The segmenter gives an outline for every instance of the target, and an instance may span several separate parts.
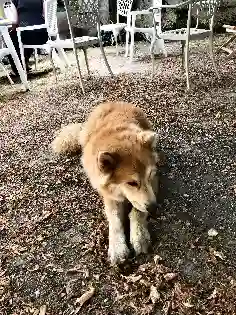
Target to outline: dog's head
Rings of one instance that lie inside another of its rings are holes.
[[[110,148],[105,151],[100,151],[97,158],[97,161],[102,180],[103,191],[105,190],[114,198],[121,201],[126,199],[137,209],[143,212],[148,212],[150,208],[156,205],[156,198],[155,194],[157,189],[157,179],[156,175],[157,167],[157,154],[155,150],[157,139],[156,133],[149,131],[141,131],[133,137],[118,140],[111,143]]]

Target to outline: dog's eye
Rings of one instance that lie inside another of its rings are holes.
[[[135,181],[131,181],[127,183],[128,185],[134,187],[138,187],[138,183]]]

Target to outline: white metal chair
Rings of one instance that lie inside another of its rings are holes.
[[[4,43],[2,34],[0,32],[0,70],[1,68],[3,72],[4,72],[10,83],[11,84],[13,85],[14,83],[11,78],[8,71],[7,70],[2,62],[3,58],[8,55],[10,54],[9,50],[5,45]]]
[[[17,69],[20,76],[20,78],[26,90],[30,89],[29,88],[26,75],[23,69],[19,58],[17,54],[13,44],[10,37],[7,26],[1,26],[0,24],[0,37],[1,35],[3,39],[6,47],[1,48],[0,51],[0,62],[4,56],[11,55],[13,59]],[[6,72],[6,74],[11,84],[13,83],[11,79],[8,75]]]
[[[117,0],[117,19],[116,23],[107,24],[105,25],[101,25],[101,31],[107,32],[109,31],[113,32],[114,40],[115,38],[116,48],[116,52],[118,56],[118,42],[117,40],[120,33],[126,26],[127,28],[127,23],[120,23],[120,16],[126,17],[127,19],[127,15],[131,12],[133,1],[134,0]]]
[[[12,11],[12,3],[13,2],[9,1],[4,0],[3,7],[3,12],[4,16],[11,20],[14,19],[14,15]],[[37,49],[34,49],[35,68],[36,71],[37,68],[38,56]]]
[[[17,33],[20,50],[20,52],[22,63],[25,71],[26,73],[26,68],[24,54],[24,49],[30,48],[35,50],[35,62],[37,65],[37,49],[43,49],[46,51],[48,51],[50,60],[54,68],[54,64],[52,60],[52,53],[56,51],[50,51],[50,46],[49,42],[46,43],[42,45],[24,45],[22,42],[21,37],[21,33],[25,31],[31,31],[41,29],[46,29],[50,40],[53,38],[59,38],[58,30],[57,25],[57,0],[44,0],[44,4],[45,24],[29,26],[22,27],[18,27],[17,29]],[[68,60],[64,51],[63,48],[59,48],[58,47],[57,52],[60,58],[64,63],[64,64],[68,66],[69,64]],[[55,54],[55,58],[57,56],[56,52]],[[59,66],[61,66],[61,63],[59,62]]]
[[[216,66],[215,61],[213,50],[213,30],[214,18],[216,10],[219,4],[220,0],[190,0],[174,5],[163,5],[150,9],[153,13],[153,20],[154,26],[156,22],[154,14],[156,10],[160,10],[163,8],[179,8],[188,6],[188,14],[187,27],[179,29],[162,32],[158,34],[155,27],[151,46],[151,50],[153,69],[154,74],[154,47],[156,40],[161,39],[166,40],[181,41],[182,45],[182,65],[185,66],[187,85],[187,89],[191,88],[190,87],[189,76],[189,44],[191,40],[201,40],[209,37],[209,48],[210,54],[216,74],[219,77],[218,71]],[[199,19],[203,17],[209,20],[209,29],[205,29],[199,28]],[[197,19],[195,28],[192,28],[191,25],[192,17],[194,10],[196,11]]]
[[[14,83],[11,78],[8,71],[7,70],[4,65],[2,61],[7,54],[9,54],[9,50],[6,46],[4,42],[2,34],[0,32],[0,67],[7,77],[10,83],[11,84],[13,85]],[[1,18],[5,18],[4,6],[5,2],[1,1],[0,2],[0,16]]]
[[[136,22],[137,16],[142,15],[150,15],[150,10],[145,10],[137,11],[136,10],[128,13],[128,18],[127,27],[125,28],[126,32],[126,51],[125,56],[128,57],[130,50],[130,58],[131,62],[133,60],[134,52],[134,34],[138,32],[146,34],[150,36],[151,38],[153,35],[153,27],[138,27],[136,26]],[[161,33],[162,20],[161,17],[161,10],[153,10],[155,21],[155,25],[157,34]],[[156,47],[157,47],[159,52],[161,52],[166,56],[167,56],[167,52],[164,45],[164,40],[160,38],[158,38],[155,42]],[[162,0],[153,0],[153,6],[161,6],[162,4]],[[129,46],[129,40],[131,36],[130,47]]]
[[[84,53],[87,70],[89,75],[90,72],[87,55],[87,48],[92,46],[96,44],[99,44],[104,61],[110,75],[113,75],[112,71],[106,57],[102,43],[101,36],[100,27],[99,4],[99,0],[80,0],[76,6],[76,10],[72,8],[72,0],[64,0],[64,3],[67,15],[70,33],[71,38],[63,40],[58,38],[54,41],[50,41],[50,49],[56,48],[57,49],[62,48],[69,49],[73,49],[76,58],[76,62],[79,75],[80,85],[84,94],[84,89],[78,55],[77,49],[82,49]],[[74,21],[76,17],[76,26],[85,29],[97,28],[97,36],[90,36],[74,37],[72,17]]]
[[[236,48],[234,49],[232,49],[228,47],[229,45],[230,44],[236,40],[236,26],[227,25],[223,25],[223,27],[227,30],[225,31],[232,34],[232,36],[217,50],[218,52],[222,50],[227,53],[227,55],[226,59],[230,59],[231,58],[235,55],[236,55]]]

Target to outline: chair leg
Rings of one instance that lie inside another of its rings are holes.
[[[118,37],[119,33],[116,32],[118,31],[113,30],[113,34],[116,46],[116,54],[118,57]]]
[[[231,50],[231,51],[227,57],[226,55],[226,58],[227,60],[231,58],[236,54],[236,50]]]
[[[29,85],[27,81],[27,77],[26,73],[23,68],[16,51],[11,39],[9,33],[7,29],[3,28],[1,31],[6,45],[10,51],[10,53],[12,57],[18,72],[20,76],[21,81],[23,84],[27,92],[28,89],[29,91]]]
[[[187,42],[183,41],[181,42],[182,50],[182,70],[184,70],[185,66],[185,43]]]
[[[185,50],[185,67],[186,75],[187,87],[188,91],[190,88],[189,73],[189,41],[186,41]]]
[[[126,31],[126,44],[125,53],[125,57],[128,57],[129,51],[129,43],[130,35],[129,31]]]
[[[53,73],[55,78],[56,84],[57,82],[57,78],[56,69],[54,64],[52,55],[53,51],[52,47],[51,49],[50,47],[49,53],[49,57],[51,65],[53,69]]]
[[[165,57],[167,57],[168,56],[164,41],[164,39],[159,39],[160,43],[160,47],[162,52]]]
[[[24,84],[26,91],[29,90],[29,86],[27,80],[27,75],[26,70],[25,72],[18,57],[17,53],[12,51],[12,53],[11,54],[18,71],[19,74],[22,82]]]
[[[57,51],[58,55],[62,61],[63,61],[67,68],[68,67],[71,65],[63,48],[57,48]]]
[[[3,64],[0,62],[0,65],[3,71],[7,77],[11,85],[14,85],[14,83],[10,76],[8,72],[5,68]]]
[[[75,54],[77,69],[78,70],[79,78],[81,89],[83,94],[85,94],[84,86],[82,76],[80,67],[79,62],[78,52],[75,46],[73,48],[74,55]]]
[[[153,63],[155,63],[154,56],[154,49],[156,42],[155,36],[152,40],[150,47],[151,58],[152,62],[152,79],[154,75],[154,68],[155,64]]]
[[[90,71],[89,66],[87,53],[87,49],[85,48],[83,49],[85,60],[86,65],[88,74],[90,77]]]
[[[114,76],[109,64],[107,60],[107,57],[106,57],[103,45],[101,39],[99,39],[99,43],[101,52],[106,66],[111,76]]]
[[[133,59],[134,53],[134,33],[132,30],[131,34],[131,38],[130,49],[130,61],[134,60]]]
[[[219,78],[219,75],[217,67],[215,62],[215,58],[213,48],[213,34],[211,34],[209,38],[209,46],[210,54],[212,61],[214,69],[218,78]]]
[[[34,55],[35,67],[35,71],[37,71],[38,59],[38,53],[37,49],[34,49]]]
[[[62,73],[65,69],[65,62],[62,55],[61,54],[61,48],[53,48],[52,59],[53,57],[54,63],[55,64],[60,68],[60,69]],[[49,50],[50,52],[50,49]]]
[[[233,42],[236,38],[236,34],[234,35],[230,38],[230,39],[217,49],[217,52],[220,52],[220,50],[223,50],[221,49],[225,47],[228,46],[229,43]]]
[[[21,32],[19,31],[17,31],[18,42],[20,51],[21,63],[22,61],[23,68],[27,76],[27,74],[25,60],[24,54],[24,50],[21,38]]]

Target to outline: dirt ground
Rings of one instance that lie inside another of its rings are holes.
[[[1,78],[0,110],[0,311],[4,315],[50,315],[89,314],[93,315],[144,314],[166,315],[171,314],[207,315],[236,314],[236,226],[236,176],[235,141],[236,121],[235,60],[226,61],[224,55],[218,54],[216,58],[221,79],[216,77],[204,43],[200,46],[196,45],[191,47],[191,75],[192,89],[186,93],[184,75],[181,70],[180,47],[167,58],[157,59],[156,75],[152,81],[150,74],[150,59],[140,54],[132,67],[137,70],[140,64],[140,72],[132,71],[122,74],[125,68],[117,65],[115,78],[98,76],[97,69],[91,78],[85,77],[86,95],[81,94],[75,70],[60,75],[56,86],[52,73],[47,71],[43,74],[30,76],[31,90],[26,93],[20,92],[18,87],[13,89]],[[57,129],[70,122],[83,122],[92,108],[104,100],[123,100],[139,105],[146,113],[160,137],[160,147],[167,155],[167,164],[161,171],[161,189],[157,212],[150,217],[149,225],[152,236],[153,250],[147,255],[131,259],[118,268],[110,267],[107,260],[108,238],[108,229],[99,196],[92,189],[81,167],[79,156],[55,157],[49,147]],[[92,297],[80,307],[80,296],[94,287]],[[107,50],[109,62],[115,67],[114,50]],[[98,70],[103,67],[96,63]],[[218,39],[218,46],[223,39]]]

